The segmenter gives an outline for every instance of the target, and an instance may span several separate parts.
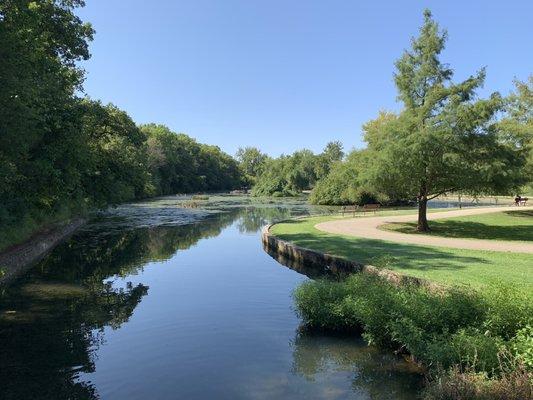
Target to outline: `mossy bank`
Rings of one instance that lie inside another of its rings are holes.
[[[57,224],[34,235],[23,243],[13,246],[0,254],[0,286],[5,285],[12,281],[29,269],[33,265],[40,260],[62,241],[69,237],[78,229],[86,223],[86,219],[82,218],[76,218],[65,223]]]

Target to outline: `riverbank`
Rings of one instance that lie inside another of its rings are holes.
[[[444,285],[468,285],[479,288],[489,285],[505,284],[527,293],[533,293],[533,254],[448,248],[396,242],[324,232],[316,228],[316,225],[334,220],[341,222],[353,220],[329,216],[320,216],[284,222],[271,227],[270,232],[278,238],[298,246],[363,264],[391,270],[399,274],[427,280]],[[372,217],[360,217],[359,221]]]
[[[126,202],[101,210],[64,210],[60,213],[40,219],[40,223],[30,219],[19,224],[16,228],[6,229],[0,234],[0,285],[6,284],[18,276],[44,257],[47,253],[82,226],[89,220],[91,215],[106,213],[111,209],[117,210],[123,208],[140,207],[151,202],[157,203],[161,200],[172,199],[171,207],[187,208],[187,203],[196,196],[203,202],[211,196],[221,196],[215,192],[210,192],[205,195],[185,194],[178,194],[170,196],[163,196],[151,197],[130,202]],[[151,216],[162,214],[160,210],[152,210]],[[172,222],[166,220],[167,224]]]
[[[527,254],[451,249],[388,242],[357,237],[327,233],[316,228],[316,224],[333,223],[356,223],[355,219],[344,219],[327,216],[285,221],[268,228],[262,237],[270,249],[275,248],[285,257],[304,263],[316,264],[334,272],[340,269],[348,276],[321,279],[305,282],[296,289],[294,296],[297,313],[307,329],[319,331],[361,333],[368,343],[408,356],[428,369],[429,383],[423,395],[427,400],[468,398],[477,399],[530,399],[533,392],[533,361],[531,357],[531,343],[533,339],[533,305],[531,298],[533,258]],[[428,282],[437,282],[446,286],[445,290],[432,290]],[[359,222],[373,219],[362,217]]]
[[[73,233],[88,221],[84,218],[77,218],[51,226],[36,233],[24,242],[13,246],[0,253],[0,286],[5,285],[12,281],[29,269],[33,265],[39,261],[55,247],[64,240],[72,235]]]
[[[377,275],[362,273],[355,273],[342,280],[322,279],[304,282],[296,289],[294,296],[297,313],[307,330],[323,332],[362,334],[367,343],[409,358],[427,371],[428,384],[422,398],[430,400],[455,399],[500,399],[517,400],[530,399],[533,392],[533,365],[531,357],[533,306],[524,293],[515,291],[507,287],[490,287],[481,291],[466,287],[451,287],[439,294],[419,286],[407,285],[397,286]]]
[[[342,277],[354,273],[365,273],[379,276],[394,284],[401,285],[413,285],[427,288],[432,291],[438,292],[443,290],[442,286],[428,280],[397,273],[391,270],[381,268],[371,265],[302,247],[288,241],[283,240],[271,233],[271,228],[274,224],[264,226],[261,235],[264,250],[280,263],[285,265],[295,263],[306,267],[304,269],[320,269],[316,276],[333,275],[337,277]],[[291,264],[291,269],[300,269],[294,268]]]

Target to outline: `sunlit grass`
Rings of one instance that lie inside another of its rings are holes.
[[[470,238],[492,240],[533,241],[533,210],[522,210],[518,209],[515,211],[508,211],[443,219],[430,222],[431,232],[425,234],[437,236],[459,238]],[[416,230],[416,223],[392,223],[381,226],[381,229],[385,229],[405,233],[418,233]]]
[[[284,222],[273,226],[271,231],[279,237],[303,247],[364,263],[385,267],[409,275],[427,279],[446,284],[467,284],[477,287],[494,284],[504,283],[533,293],[533,254],[454,249],[398,243],[326,233],[315,228],[318,223],[331,220],[331,216],[323,216]]]

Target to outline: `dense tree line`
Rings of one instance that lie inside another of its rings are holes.
[[[290,155],[282,155],[278,158],[264,158],[259,166],[256,167],[258,172],[254,179],[255,184],[251,193],[256,196],[294,196],[299,194],[304,190],[312,189],[319,180],[327,176],[334,164],[340,162],[344,156],[343,148],[341,142],[329,142],[321,154],[315,154],[311,151],[306,149],[297,151]]]
[[[236,161],[216,147],[200,144],[183,134],[177,135],[165,127],[153,125],[137,126],[127,113],[114,106],[80,97],[84,74],[78,63],[90,57],[88,44],[94,33],[91,25],[80,20],[73,11],[85,3],[81,0],[5,0],[0,3],[0,224],[0,248],[23,238],[45,223],[79,213],[89,209],[160,194],[228,189],[240,186],[240,171]]]
[[[364,180],[363,172],[366,164],[369,162],[368,157],[368,152],[364,150],[354,150],[348,154],[343,162],[335,163],[327,175],[317,182],[310,196],[310,203],[324,205],[334,205],[363,204],[378,202],[378,195],[371,186],[368,186]]]
[[[224,190],[235,188],[241,184],[241,176],[239,166],[235,159],[223,152],[216,146],[201,144],[184,134],[176,134],[163,125],[148,124],[140,127],[141,132],[147,137],[147,147],[149,170],[151,171],[157,194],[169,194],[181,192],[209,191]]]

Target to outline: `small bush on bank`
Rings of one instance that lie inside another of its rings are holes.
[[[519,330],[516,335],[511,341],[511,350],[517,359],[521,362],[528,368],[533,371],[533,326],[527,324],[527,326]]]
[[[359,328],[357,320],[347,319],[340,303],[348,295],[347,286],[324,280],[314,281],[309,281],[304,283],[296,289],[295,296],[298,315],[305,320],[307,327],[314,329],[321,329],[339,331],[355,330]]]
[[[492,287],[482,293],[468,288],[452,288],[442,293],[435,293],[419,287],[398,287],[379,277],[367,274],[354,274],[341,281],[322,280],[304,283],[294,293],[298,313],[306,325],[313,328],[348,331],[363,329],[365,338],[371,343],[407,352],[431,368],[448,368],[452,366],[471,369],[475,372],[485,372],[490,378],[503,375],[498,355],[501,351],[507,349],[522,359],[522,365],[530,366],[532,349],[530,345],[533,338],[530,326],[533,317],[532,306],[526,294],[516,293],[505,287]]]
[[[518,290],[511,286],[501,284],[497,286],[491,286],[484,290],[482,294],[488,318],[485,319],[483,328],[488,331],[493,335],[498,335],[508,340],[515,336],[518,331],[528,325],[532,325],[533,315],[533,303],[531,297],[523,291]]]

